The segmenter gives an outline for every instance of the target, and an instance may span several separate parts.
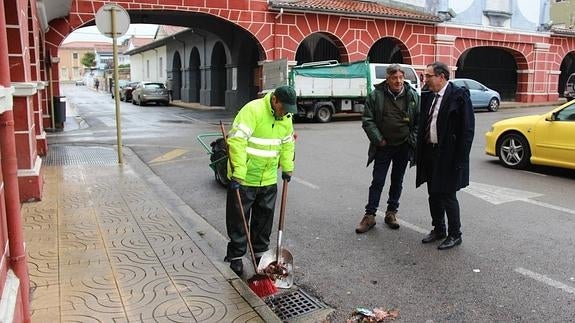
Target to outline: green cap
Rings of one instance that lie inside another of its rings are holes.
[[[290,113],[295,114],[297,113],[296,97],[296,92],[292,87],[288,86],[281,86],[276,88],[274,92],[275,97],[283,104],[284,109],[286,113]]]

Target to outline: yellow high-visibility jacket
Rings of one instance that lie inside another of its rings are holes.
[[[262,98],[254,100],[248,103],[240,110],[235,118],[231,129],[228,135],[228,177],[238,179],[242,185],[258,187],[271,185],[277,183],[277,171],[280,166],[283,172],[292,172],[294,168],[295,146],[292,116],[287,115],[276,121],[271,104],[271,92]]]

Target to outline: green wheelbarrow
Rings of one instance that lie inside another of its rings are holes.
[[[227,163],[228,157],[227,148],[223,137],[221,133],[207,133],[205,134],[201,134],[196,137],[198,141],[205,149],[210,156],[210,162],[209,167],[213,170],[216,181],[223,186],[227,187],[229,183],[227,176]],[[209,145],[207,143],[210,139],[207,138],[217,138],[211,141]]]

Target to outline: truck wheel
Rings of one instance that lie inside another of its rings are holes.
[[[315,119],[317,122],[324,123],[330,122],[332,117],[332,112],[329,106],[320,106],[316,112]]]

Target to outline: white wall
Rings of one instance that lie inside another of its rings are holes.
[[[130,55],[130,63],[131,79],[134,81],[145,81],[166,82],[166,47],[162,46],[154,49],[136,54]]]

